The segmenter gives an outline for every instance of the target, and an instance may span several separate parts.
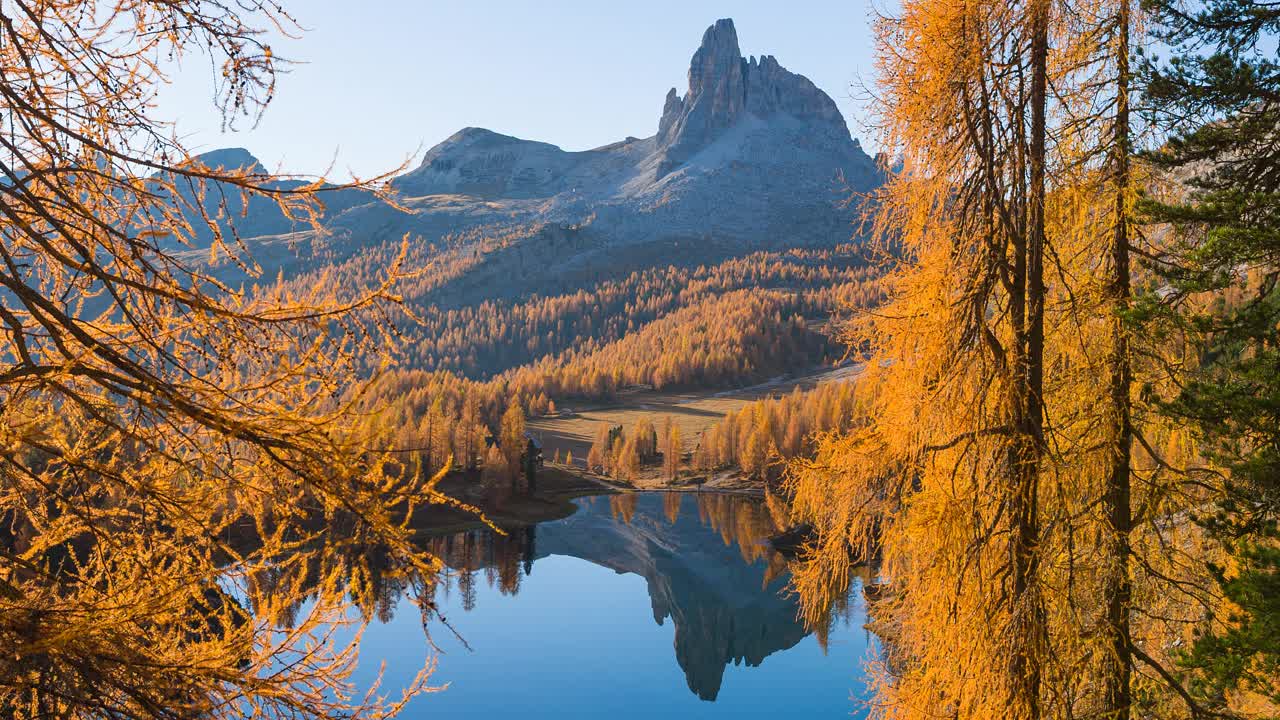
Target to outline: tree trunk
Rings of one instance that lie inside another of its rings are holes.
[[[1130,179],[1129,57],[1130,0],[1118,0],[1117,27],[1117,101],[1113,143],[1115,184],[1114,227],[1111,251],[1112,272],[1110,298],[1112,314],[1112,352],[1109,361],[1109,395],[1111,428],[1110,469],[1104,500],[1111,535],[1112,555],[1105,587],[1106,621],[1110,638],[1104,673],[1104,717],[1125,720],[1130,717],[1131,695],[1131,668],[1129,612],[1131,593],[1129,567],[1131,517],[1131,450],[1132,436],[1130,398],[1132,379],[1128,336],[1122,313],[1128,308],[1131,295],[1127,224],[1128,219],[1127,196]]]
[[[1030,90],[1031,118],[1028,159],[1029,175],[1026,250],[1026,298],[1024,367],[1021,382],[1021,428],[1014,500],[1013,604],[1017,647],[1014,651],[1013,677],[1017,717],[1035,719],[1040,717],[1041,664],[1047,644],[1044,611],[1037,587],[1039,523],[1038,516],[1038,494],[1040,463],[1044,448],[1043,406],[1044,309],[1045,297],[1043,258],[1046,239],[1045,226],[1047,71],[1049,0],[1031,0],[1029,8],[1031,39],[1031,86]]]

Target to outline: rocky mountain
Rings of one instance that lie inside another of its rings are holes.
[[[406,234],[424,245],[476,243],[476,254],[489,252],[479,240],[495,236],[518,237],[536,255],[540,244],[555,243],[555,253],[543,252],[546,267],[539,277],[561,288],[585,277],[627,272],[656,260],[701,263],[762,248],[836,244],[850,239],[854,212],[847,202],[853,193],[874,187],[881,179],[874,162],[851,136],[833,100],[806,78],[784,69],[773,56],[743,58],[732,20],[720,20],[707,29],[690,63],[686,93],[668,92],[655,135],[573,153],[545,143],[505,136],[482,128],[465,128],[429,150],[418,167],[391,181],[401,207],[347,193],[333,198],[324,219],[329,232],[323,243],[325,261],[355,256],[375,244],[397,241]],[[252,206],[238,224],[242,236],[258,235],[270,265],[305,265],[317,242],[284,219]],[[257,163],[243,151],[221,151],[212,159],[223,162]]]
[[[745,59],[740,55],[735,27],[730,19],[719,21],[705,32],[701,45],[691,60],[688,91],[682,99],[673,87],[667,95],[657,137],[662,156],[657,175],[658,179],[687,162],[738,124],[753,119],[768,121],[783,116],[804,124],[811,141],[817,140],[832,151],[833,158],[850,165],[836,168],[847,172],[859,164],[856,140],[850,148],[849,132],[835,102],[806,78],[784,70],[773,56]]]
[[[563,225],[593,224],[618,242],[637,242],[665,237],[720,236],[750,243],[770,243],[781,233],[798,234],[811,243],[846,239],[850,232],[841,206],[853,191],[865,190],[879,182],[874,163],[852,138],[834,101],[807,79],[784,69],[773,56],[743,58],[732,20],[721,20],[707,30],[691,61],[686,94],[668,91],[656,135],[643,139],[632,138],[588,151],[568,152],[552,145],[505,136],[479,128],[466,128],[428,151],[421,165],[394,182],[404,196],[464,195]],[[521,201],[540,201],[531,208]]]
[[[199,193],[195,183],[179,180],[174,183],[179,195],[178,201],[193,211],[198,206],[206,216],[217,221],[223,233],[228,236],[233,229],[240,237],[251,238],[291,233],[298,229],[296,222],[284,215],[274,201],[258,196],[245,199],[241,193],[228,188],[215,187],[213,192]],[[262,177],[271,177],[271,172],[245,148],[224,148],[199,155],[193,159],[196,163],[212,169],[239,171]],[[324,217],[330,220],[349,208],[376,201],[373,193],[358,189],[335,189],[324,194]],[[295,179],[274,179],[265,184],[276,189],[290,190],[305,186],[307,181]],[[211,241],[213,233],[206,222],[192,222],[197,241],[206,245]]]

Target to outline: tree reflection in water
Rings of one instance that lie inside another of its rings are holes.
[[[738,496],[719,494],[631,493],[579,500],[579,511],[567,519],[497,533],[483,528],[432,539],[428,549],[453,570],[444,574],[431,592],[460,593],[463,609],[470,612],[476,605],[476,584],[480,578],[506,595],[518,594],[522,575],[529,575],[538,559],[554,555],[575,557],[618,572],[644,577],[656,621],[660,626],[669,618],[674,625],[676,658],[691,691],[704,700],[716,699],[728,663],[756,666],[771,654],[793,647],[812,631],[824,648],[831,629],[853,622],[855,604],[847,601],[819,626],[807,629],[799,618],[797,600],[787,592],[788,562],[765,542],[780,529],[765,504]]]

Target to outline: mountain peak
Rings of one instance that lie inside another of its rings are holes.
[[[191,159],[210,169],[229,171],[243,171],[258,174],[267,174],[266,170],[255,156],[243,147],[218,148],[195,156]]]
[[[732,19],[720,19],[704,32],[701,44],[692,57],[688,74],[688,90],[682,98],[674,88],[667,93],[656,139],[665,154],[659,168],[660,177],[683,163],[749,114],[765,119],[780,113],[821,127],[847,140],[849,136],[847,127],[833,100],[805,77],[788,71],[771,55],[747,59],[742,57]]]
[[[718,20],[704,32],[701,49],[712,47],[722,47],[731,48],[732,53],[739,53],[736,29],[732,18],[723,18]]]
[[[764,244],[782,236],[825,242],[832,237],[847,238],[850,210],[846,206],[850,191],[866,190],[881,181],[871,161],[852,138],[834,101],[806,78],[788,71],[771,55],[743,58],[734,22],[725,18],[706,28],[688,64],[688,86],[683,94],[674,88],[667,93],[657,135],[571,152],[550,144],[508,136],[479,128],[464,128],[426,152],[419,167],[392,181],[404,198],[424,199],[416,207],[432,209],[409,221],[423,236],[438,232],[446,223],[513,222],[518,218],[565,227],[605,227],[612,242],[637,243],[680,237],[740,238]]]
[[[707,94],[715,94],[722,89],[738,90],[742,83],[744,67],[735,27],[731,19],[721,19],[704,32],[702,43],[691,59],[688,75],[689,95],[695,97]],[[729,111],[741,110],[738,106],[745,97],[724,97],[730,105],[722,109]]]

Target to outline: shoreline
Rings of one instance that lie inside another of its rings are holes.
[[[538,492],[531,496],[515,496],[487,502],[481,498],[469,497],[478,489],[462,475],[451,476],[441,483],[441,490],[451,497],[477,507],[484,516],[478,517],[452,507],[440,505],[426,505],[416,512],[412,525],[416,533],[425,538],[436,537],[488,527],[485,520],[502,529],[516,529],[567,518],[578,510],[572,501],[578,498],[637,493],[670,493],[732,495],[762,500],[765,494],[762,486],[727,486],[704,483],[697,484],[633,485],[548,462],[538,475]]]

